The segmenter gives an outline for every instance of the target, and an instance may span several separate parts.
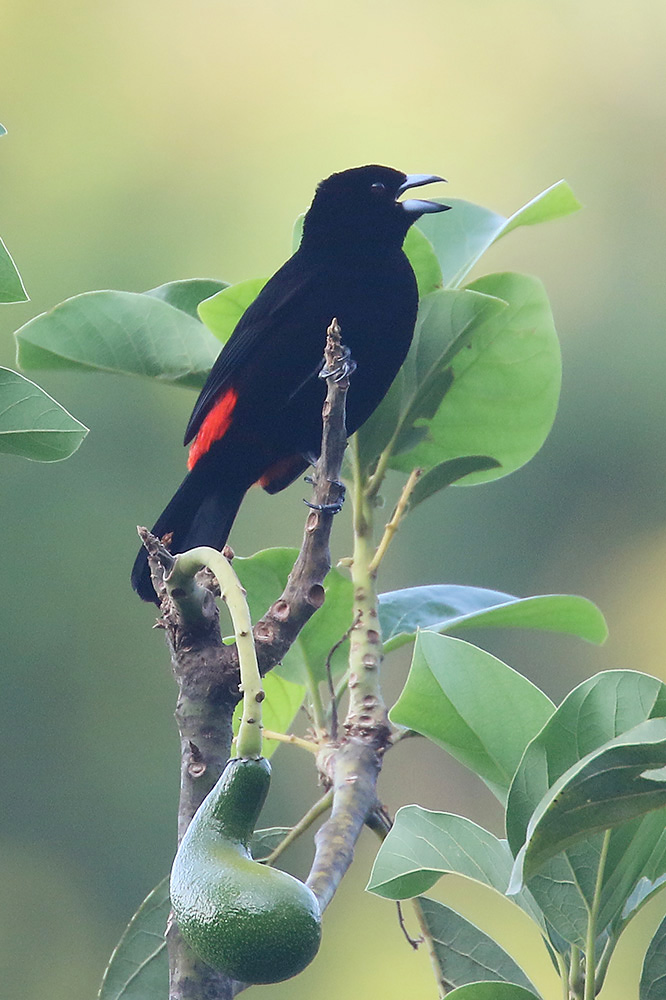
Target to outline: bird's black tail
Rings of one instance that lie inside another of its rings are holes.
[[[188,474],[152,529],[152,533],[158,537],[172,532],[172,541],[169,547],[174,554],[202,545],[221,549],[225,543],[247,488],[230,482],[216,482],[216,489],[212,488],[211,478],[207,471],[196,467]],[[131,581],[133,588],[143,600],[158,603],[151,579],[146,550],[142,546],[132,568]]]

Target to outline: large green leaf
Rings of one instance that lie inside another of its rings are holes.
[[[416,278],[419,298],[423,298],[427,294],[442,287],[443,281],[441,269],[432,245],[425,235],[413,225],[409,230],[403,246],[404,251],[410,262]]]
[[[24,368],[83,368],[129,375],[139,375],[201,388],[221,346],[202,323],[154,295],[131,292],[101,291],[76,295],[30,321],[16,331],[19,364]]]
[[[112,955],[104,976],[97,1000],[164,1000],[168,996],[169,984],[168,962],[164,935],[170,907],[169,890],[169,878],[165,877],[146,898],[130,922]]]
[[[466,628],[497,627],[535,629],[571,634],[592,642],[602,643],[608,634],[605,621],[597,606],[585,598],[573,595],[544,595],[522,598],[482,588],[448,585],[429,585],[391,592],[379,595],[379,615],[385,651],[389,651],[413,640],[418,629],[449,633],[460,631]]]
[[[666,686],[654,677],[632,671],[611,671],[598,674],[582,683],[570,693],[526,750],[511,787],[507,805],[507,834],[515,855],[523,843],[532,813],[557,779],[584,756],[648,718],[666,714]],[[585,906],[591,903],[594,892],[602,835],[593,833],[563,854],[545,863],[537,877],[530,880],[530,888],[549,920],[567,940],[580,945],[584,942]],[[598,917],[599,926],[603,927],[619,916],[640,875],[655,879],[660,875],[665,851],[659,847],[663,832],[663,819],[656,813],[639,818],[612,831]]]
[[[265,699],[262,705],[262,723],[265,729],[277,732],[286,733],[289,729],[303,702],[305,695],[305,688],[300,684],[292,683],[272,670],[263,679],[263,686],[265,694]],[[263,738],[262,752],[264,757],[270,758],[280,745],[280,741]],[[236,707],[233,718],[233,734],[237,735],[242,715],[242,700]]]
[[[393,438],[393,452],[408,450],[425,438],[429,428],[420,424],[435,415],[453,382],[452,362],[469,344],[480,327],[508,309],[507,303],[494,296],[466,290],[439,290],[425,297],[420,305],[413,340],[405,362],[387,395],[375,412],[357,433],[360,459],[363,465],[369,465]],[[423,468],[435,467],[448,458],[487,454],[478,450],[446,455],[423,464]]]
[[[222,344],[226,343],[244,312],[257,296],[268,280],[264,278],[249,279],[227,287],[203,301],[198,305],[198,314],[203,322]]]
[[[466,456],[442,462],[419,477],[409,497],[409,510],[413,509],[418,505],[435,494],[474,472],[483,471],[499,467],[497,460],[487,456]]]
[[[144,293],[160,299],[190,315],[193,319],[198,319],[198,307],[201,302],[228,287],[228,283],[215,279],[184,279],[163,284]]]
[[[591,752],[650,718],[666,715],[666,685],[653,676],[630,670],[604,671],[584,681],[570,692],[527,748],[513,781],[507,804],[507,838],[515,855],[524,842],[528,825],[534,811],[556,781],[570,768]]]
[[[443,812],[435,812],[416,805],[409,805],[398,809],[393,826],[380,848],[374,863],[367,889],[378,895],[395,900],[413,897],[429,889],[445,874],[457,874],[485,885],[504,896],[509,882],[513,861],[507,843],[465,817]],[[526,891],[513,898],[539,925],[543,926],[541,916],[529,893]]]
[[[28,301],[28,297],[20,275],[12,257],[1,238],[0,240],[0,303],[11,303]]]
[[[666,917],[657,929],[648,948],[644,961],[640,983],[639,994],[640,1000],[666,1000]]]
[[[568,847],[596,832],[611,829],[666,804],[666,718],[653,718],[637,726],[589,754],[563,774],[554,784],[539,804],[528,824],[525,843],[517,855],[509,891],[520,888],[545,862]]]
[[[598,918],[598,925],[604,927],[609,924],[625,926],[662,887],[666,878],[666,809],[658,809],[612,831],[602,887],[601,902]],[[569,860],[578,867],[587,861],[582,849],[589,841],[584,841],[566,854]]]
[[[487,652],[458,639],[426,631],[418,633],[407,683],[389,714],[391,721],[420,733],[442,747],[481,778],[501,801],[505,801],[511,781],[526,746],[552,714],[553,706],[548,697],[521,675]]]
[[[645,877],[640,878],[631,894],[627,899],[622,913],[620,922],[623,927],[631,920],[654,895],[666,888],[666,866],[664,862],[664,850],[666,846],[666,830],[662,835],[661,853],[661,874],[655,877]],[[658,816],[659,812],[652,814]]]
[[[509,304],[504,308],[492,310],[472,320],[464,336],[456,339],[450,362],[451,381],[432,416],[417,413],[417,428],[423,436],[408,451],[395,455],[390,463],[404,472],[419,467],[427,470],[447,460],[468,455],[492,456],[499,463],[498,467],[466,477],[460,484],[466,485],[498,479],[528,462],[542,445],[553,423],[559,396],[561,377],[560,349],[546,292],[537,278],[511,273],[486,275],[461,292],[438,292],[429,297],[423,305],[444,296],[478,293]],[[424,318],[418,345],[446,342],[448,330],[431,310]]]
[[[0,452],[18,455],[35,461],[54,462],[67,458],[77,450],[89,430],[36,384],[18,373],[0,366]]]
[[[200,388],[219,351],[219,344],[205,326],[187,313],[150,293],[146,294],[116,291],[86,292],[69,299],[31,320],[16,332],[19,365],[27,369],[90,369],[123,374],[140,375]]]
[[[283,677],[298,684],[316,684],[326,679],[326,662],[329,652],[352,624],[353,586],[347,577],[333,568],[324,580],[325,602],[301,631],[277,671]],[[233,566],[248,595],[248,600],[253,621],[257,621],[281,594],[298,554],[296,548],[274,548],[261,551],[248,558],[235,557]],[[335,675],[345,668],[345,649],[340,647],[332,660],[332,670]]]
[[[447,1000],[534,1000],[535,992],[519,985],[508,983],[488,981],[484,981],[464,985],[446,994]]]
[[[441,980],[451,987],[459,987],[479,981],[517,984],[529,991],[528,996],[532,998],[539,995],[532,983],[510,955],[478,927],[453,910],[441,903],[422,896],[419,900],[424,921],[433,942],[435,956],[440,970]]]
[[[445,287],[455,287],[460,284],[485,251],[500,237],[521,226],[532,225],[563,217],[578,210],[581,206],[566,182],[562,180],[545,190],[508,218],[476,204],[456,199],[445,201],[453,209],[445,214],[425,215],[417,223],[420,230],[427,236],[434,248],[441,268]]]

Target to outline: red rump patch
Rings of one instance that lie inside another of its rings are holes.
[[[259,485],[268,492],[277,492],[290,483],[294,477],[299,472],[303,465],[303,455],[297,454],[280,459],[267,469],[260,478],[255,485]]]
[[[190,446],[187,464],[188,470],[192,470],[201,457],[208,451],[214,442],[222,438],[230,426],[233,412],[238,399],[238,392],[233,388],[229,388],[207,414]]]

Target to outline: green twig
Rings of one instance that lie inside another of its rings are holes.
[[[344,727],[347,734],[367,740],[382,753],[389,741],[390,732],[386,708],[382,696],[379,677],[383,654],[378,617],[378,602],[375,583],[376,571],[372,569],[374,553],[372,539],[373,524],[372,509],[365,496],[363,472],[361,466],[357,442],[354,438],[350,446],[353,478],[354,547],[351,568],[351,576],[354,587],[354,622],[350,636],[349,675],[349,705]]]
[[[580,991],[581,983],[581,952],[578,946],[572,945],[571,949],[569,971],[569,993],[572,1000],[581,1000],[581,995]]]
[[[316,802],[312,806],[295,826],[290,831],[272,852],[261,863],[268,865],[273,865],[283,852],[300,836],[325,812],[330,808],[332,802],[333,794],[332,790],[330,790]]]
[[[264,738],[296,746],[315,755],[319,752],[319,746],[317,743],[298,737],[293,734],[285,734],[264,728],[263,733]]]
[[[437,954],[434,940],[426,921],[422,909],[419,898],[415,897],[412,901],[413,907],[430,961],[433,972],[440,991],[440,998],[445,996],[454,986],[445,979]]]
[[[567,965],[563,955],[553,949],[553,953],[556,960],[561,983],[562,995],[562,1000],[569,1000],[569,994],[568,971]]]
[[[238,653],[240,676],[240,689],[243,693],[243,712],[236,743],[238,755],[243,758],[260,758],[262,745],[261,724],[261,704],[265,697],[258,666],[249,610],[244,590],[228,560],[217,550],[202,546],[176,556],[174,565],[165,582],[169,593],[177,599],[185,581],[191,580],[197,572],[207,566],[216,577],[220,586],[222,599],[226,602],[232,620]]]
[[[421,474],[421,469],[417,468],[411,472],[401,492],[398,502],[392,515],[386,526],[382,537],[370,564],[369,568],[371,575],[375,575],[386,552],[406,513],[413,490]]]
[[[586,940],[585,959],[585,977],[584,1000],[594,1000],[596,993],[595,953],[597,934],[597,919],[600,907],[605,867],[608,853],[611,833],[610,829],[605,831],[601,849],[593,899],[589,909]]]
[[[609,964],[618,940],[618,933],[610,934],[605,944],[596,967],[595,982],[595,989],[597,994],[602,990]]]

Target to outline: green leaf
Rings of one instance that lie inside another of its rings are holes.
[[[421,423],[435,415],[447,393],[452,387],[454,375],[451,368],[452,360],[465,349],[480,326],[507,309],[507,303],[496,297],[466,290],[440,290],[427,295],[420,304],[413,340],[404,364],[385,399],[357,433],[361,463],[368,466],[391,440],[393,453],[412,448],[427,435],[429,425]],[[420,464],[425,469],[438,465],[446,458],[485,454],[473,450]]]
[[[584,681],[570,692],[526,750],[511,787],[507,805],[507,834],[514,856],[525,841],[528,825],[534,811],[552,786],[563,774],[593,751],[650,718],[666,715],[666,686],[655,677],[630,670],[604,671]]]
[[[168,994],[169,984],[168,960],[164,935],[170,907],[169,890],[169,878],[165,877],[146,898],[130,922],[112,955],[104,976],[97,1000],[165,1000]]]
[[[268,280],[264,278],[255,278],[246,280],[226,287],[221,291],[200,303],[198,309],[199,316],[206,326],[222,344],[226,343],[244,312],[257,296]]]
[[[515,856],[523,843],[532,814],[557,779],[586,755],[648,718],[666,714],[666,686],[654,677],[632,671],[606,671],[585,681],[570,693],[526,750],[509,792],[506,821],[509,842]],[[585,907],[591,903],[594,892],[602,835],[591,835],[561,855],[547,862],[530,882],[530,888],[547,918],[563,937],[575,944],[584,944],[586,919]],[[616,918],[626,906],[626,900],[642,873],[653,879],[659,876],[666,846],[659,848],[663,830],[663,821],[656,812],[612,831],[605,871],[598,922],[602,928]]]
[[[417,482],[409,498],[409,508],[414,509],[417,505],[438,492],[457,482],[464,477],[472,473],[496,468],[500,465],[496,460],[488,456],[469,456],[445,461],[420,477]]]
[[[28,301],[28,296],[17,268],[10,253],[1,238],[0,240],[0,304],[14,303]]]
[[[534,629],[570,634],[596,643],[602,643],[607,635],[606,623],[599,609],[587,599],[573,595],[543,595],[525,598],[520,598],[500,592],[480,588],[450,585],[432,585],[404,589],[379,595],[379,615],[385,651],[390,651],[414,639],[418,629],[450,633],[468,628],[499,627]]]
[[[658,927],[647,950],[643,966],[639,990],[639,1000],[666,1000],[666,917]]]
[[[516,857],[510,890],[520,887],[549,859],[590,834],[613,828],[666,804],[666,718],[654,718],[642,723],[587,755],[559,778],[539,804],[528,824],[526,841]],[[650,771],[660,771],[661,775],[645,775]]]
[[[452,210],[446,214],[424,215],[417,223],[419,228],[428,238],[433,246],[441,268],[444,287],[457,287],[484,253],[497,239],[520,226],[535,224],[566,216],[582,207],[566,182],[562,180],[545,190],[508,218],[476,204],[457,199],[447,200]]]
[[[75,296],[31,320],[16,332],[19,365],[27,369],[89,369],[124,374],[140,375],[200,388],[219,351],[219,344],[204,326],[185,312],[150,294],[113,291],[95,291]]]
[[[513,861],[507,843],[465,817],[443,812],[434,812],[415,805],[409,805],[398,809],[393,826],[380,848],[374,863],[367,889],[380,896],[396,900],[414,897],[428,890],[445,874],[457,874],[475,881],[492,889],[504,896],[509,882]],[[543,928],[540,912],[526,891],[513,899]]]
[[[190,315],[193,319],[198,319],[198,307],[201,302],[228,287],[228,283],[215,279],[184,279],[163,284],[144,293],[160,299]]]
[[[18,455],[34,461],[49,462],[61,461],[76,452],[89,430],[36,384],[10,369],[0,367],[0,452]]]
[[[666,878],[666,809],[658,809],[612,831],[603,882],[597,926],[604,927],[610,924],[625,926],[639,911],[650,898],[660,890]],[[569,850],[566,856],[577,869],[588,862],[584,848],[591,844],[594,838],[589,839]]]
[[[446,994],[447,1000],[534,1000],[535,993],[531,990],[526,989],[522,986],[508,983],[488,982],[483,981],[465,985],[458,988]]]
[[[556,941],[558,937],[569,944],[585,948],[589,916],[589,910],[567,855],[561,854],[547,862],[539,872],[530,879],[528,888],[541,911],[546,922],[549,937],[558,951],[562,951],[562,945]]]
[[[258,860],[262,860],[269,856],[272,852],[284,839],[291,831],[292,827],[273,827],[257,830],[253,833],[250,844],[250,849],[253,859]]]
[[[469,984],[477,984],[482,980],[487,982],[516,984],[528,991],[527,996],[532,999],[538,995],[532,983],[510,955],[478,927],[452,909],[432,899],[421,897],[420,902],[423,918],[433,942],[435,955],[443,982],[452,987],[460,987]]]
[[[262,706],[262,720],[264,728],[276,732],[287,733],[303,702],[305,695],[305,687],[287,680],[273,670],[263,677],[263,684],[265,695],[265,699]],[[280,745],[280,741],[263,738],[262,752],[264,757],[270,758]],[[233,719],[233,732],[237,735],[242,714],[242,700],[235,708]]]
[[[443,282],[441,269],[431,243],[417,227],[413,226],[409,230],[403,246],[404,251],[413,269],[417,282],[419,298],[423,298],[427,294],[441,287]]]
[[[292,228],[292,253],[295,253],[299,248],[302,237],[305,213],[301,213],[296,219]]]
[[[547,295],[538,279],[519,274],[505,273],[485,276],[461,292],[439,292],[429,296],[424,305],[445,296],[476,293],[509,304],[472,318],[464,334],[457,337],[449,352],[452,381],[433,415],[417,421],[425,436],[405,453],[395,454],[391,461],[392,467],[408,472],[417,467],[429,469],[447,460],[469,455],[486,455],[495,458],[499,466],[467,477],[460,484],[467,485],[494,480],[510,473],[529,461],[540,448],[549,433],[557,408],[561,377],[560,349]],[[427,345],[447,341],[451,329],[433,312],[424,315],[419,341]],[[415,416],[425,416],[413,410],[402,420],[407,423]],[[421,400],[428,397],[423,385],[417,380]]]
[[[504,802],[513,776],[526,746],[552,714],[553,706],[548,697],[521,675],[487,652],[460,640],[426,631],[418,634],[407,682],[398,700],[389,713],[392,722],[420,733],[442,747],[481,778],[499,799]],[[519,714],[515,709],[516,704],[521,706]]]
[[[277,671],[284,678],[300,684],[316,684],[326,679],[326,660],[331,649],[346,632],[352,622],[353,586],[347,577],[333,568],[324,580],[325,602],[301,631]],[[235,557],[233,566],[248,595],[248,600],[253,621],[257,621],[282,593],[298,554],[296,548],[274,548],[261,551],[248,558]],[[331,660],[333,674],[339,674],[346,667],[346,651],[341,646]]]

